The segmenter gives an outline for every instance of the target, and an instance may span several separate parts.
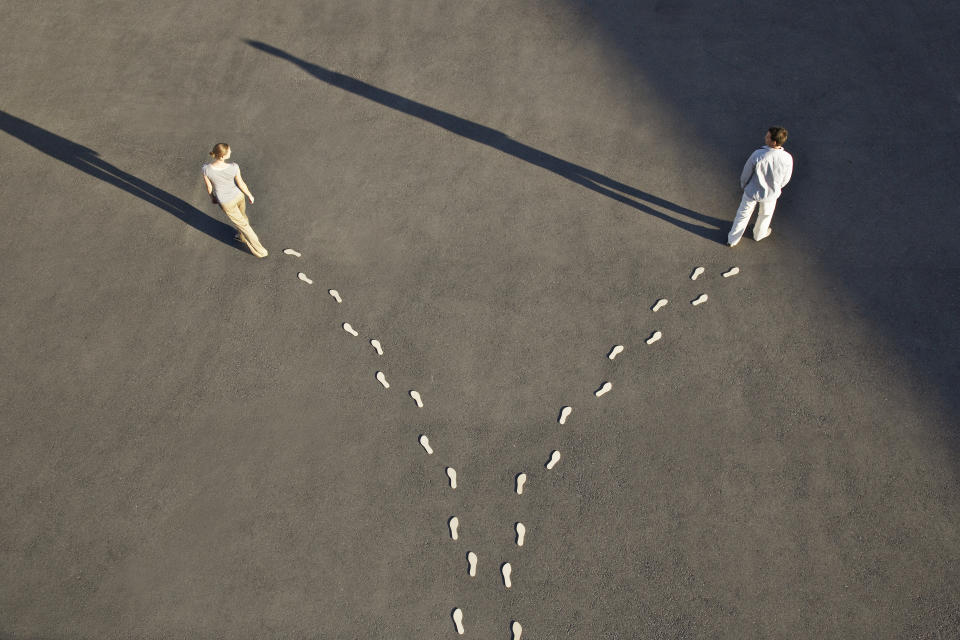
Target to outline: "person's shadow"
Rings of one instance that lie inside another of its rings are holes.
[[[236,230],[230,226],[209,216],[183,200],[112,165],[101,158],[97,152],[0,110],[0,129],[48,155],[92,176],[121,189],[175,216],[187,224],[215,239],[242,251],[242,247],[232,241]]]
[[[367,83],[298,58],[282,50],[259,41],[246,39],[246,43],[257,49],[295,64],[316,78],[331,85],[443,128],[453,133],[491,147],[554,173],[571,181],[705,238],[724,243],[727,234],[718,232],[731,222],[702,214],[624,184],[603,175],[521,143],[498,131],[373,86]],[[669,213],[655,209],[651,205],[693,220],[712,225],[712,229],[680,219]]]

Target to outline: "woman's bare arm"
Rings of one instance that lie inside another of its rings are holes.
[[[203,177],[208,194],[211,197],[211,201],[215,204],[219,203],[216,198],[213,194],[213,187],[212,183],[204,173],[202,177]]]
[[[235,177],[235,182],[240,189],[248,198],[250,203],[253,204],[254,202],[254,197],[249,190],[246,184],[242,178],[239,168]]]

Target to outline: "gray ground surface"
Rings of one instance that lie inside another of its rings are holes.
[[[958,251],[956,131],[960,130],[956,3],[620,2],[541,1],[111,2],[0,2],[0,205],[7,228],[0,242],[0,436],[0,638],[454,638],[451,610],[461,607],[468,638],[510,638],[510,620],[522,622],[525,638],[960,638]],[[788,126],[797,172],[778,207],[771,239],[730,249],[721,243],[738,201],[736,175],[769,124]],[[200,185],[199,167],[216,141],[228,141],[257,200],[248,212],[271,256],[261,262],[240,249]],[[513,564],[513,589],[503,589],[497,567]],[[524,470],[530,478],[523,496],[513,494],[513,477]],[[465,553],[480,556],[478,577],[467,577]],[[522,549],[512,542],[516,520],[529,529]],[[456,514],[461,539],[450,541],[445,522]],[[461,474],[455,492],[446,485],[446,464]],[[564,453],[555,470],[543,469],[553,448]],[[428,457],[416,441],[428,433],[436,453]],[[566,426],[555,421],[565,403],[575,408]],[[615,387],[600,400],[591,393],[606,379]],[[627,348],[613,363],[604,356],[616,342]],[[672,302],[656,315],[649,308],[659,296]],[[379,358],[366,341],[375,336],[386,348]],[[393,383],[386,391],[373,378],[378,369]],[[423,393],[423,410],[406,395],[411,388]],[[650,347],[643,342],[657,328],[665,337]],[[698,308],[688,302],[703,291],[711,300]]]

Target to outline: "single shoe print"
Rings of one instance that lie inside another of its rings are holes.
[[[546,469],[552,470],[559,460],[560,460],[561,456],[560,452],[558,450],[554,450],[551,455],[550,459],[546,464]]]
[[[419,442],[424,449],[428,455],[432,455],[434,452],[430,444],[429,438],[425,435],[421,435],[419,438]]]

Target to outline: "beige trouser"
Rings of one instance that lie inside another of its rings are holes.
[[[233,202],[228,204],[221,203],[221,208],[239,232],[240,238],[253,254],[258,257],[262,258],[267,256],[268,252],[261,244],[257,235],[251,227],[245,212],[245,198],[241,194],[240,198]]]

